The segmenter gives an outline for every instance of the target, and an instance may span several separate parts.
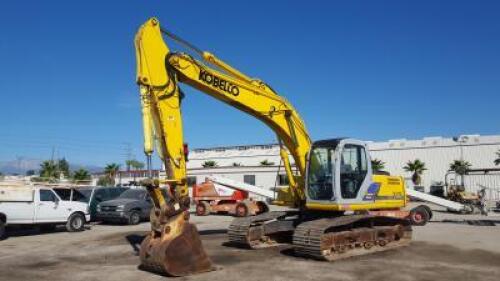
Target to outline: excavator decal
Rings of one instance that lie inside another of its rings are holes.
[[[374,201],[375,199],[375,195],[377,194],[380,187],[380,183],[374,182],[369,186],[367,191],[364,197],[363,198],[364,201]]]
[[[211,74],[208,72],[202,69],[200,69],[199,77],[198,79],[214,87],[224,91],[234,96],[238,96],[240,92],[238,86],[234,85],[228,81],[224,80],[224,79]]]

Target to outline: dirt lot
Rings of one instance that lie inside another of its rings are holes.
[[[309,260],[292,256],[288,247],[259,250],[245,250],[228,247],[223,245],[226,240],[225,230],[232,218],[225,216],[193,217],[192,221],[196,223],[202,235],[202,240],[209,255],[220,269],[216,271],[189,277],[177,278],[179,280],[313,280],[497,280],[500,275],[500,226],[472,226],[459,223],[464,216],[436,213],[434,221],[426,226],[414,228],[414,241],[410,246],[397,250],[330,263]],[[137,226],[103,225],[92,226],[92,229],[79,233],[67,233],[62,230],[49,233],[40,233],[31,231],[12,233],[10,237],[0,243],[0,280],[105,280],[109,281],[142,280],[161,280],[166,278],[138,269],[138,247],[149,226],[147,222]],[[445,222],[448,218],[455,222]],[[479,217],[467,217],[474,220]]]

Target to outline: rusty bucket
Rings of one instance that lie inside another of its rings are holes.
[[[183,276],[215,270],[203,247],[201,240],[196,227],[194,224],[189,223],[187,219],[188,215],[182,213],[170,219],[166,224],[162,225],[160,232],[153,230],[142,242],[140,251],[141,267],[146,270],[165,274],[171,276]]]

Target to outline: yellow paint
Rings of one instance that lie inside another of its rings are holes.
[[[374,201],[365,201],[356,203],[352,203],[347,205],[343,204],[326,204],[307,202],[306,205],[307,208],[313,210],[338,211],[343,211],[350,210],[348,211],[371,210],[398,209],[406,206],[406,195],[404,181],[402,177],[379,175],[374,175],[371,180],[380,184],[380,187]],[[378,199],[383,198],[385,199]]]

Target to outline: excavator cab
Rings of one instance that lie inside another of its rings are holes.
[[[372,174],[371,161],[368,151],[364,142],[353,139],[328,139],[314,142],[308,155],[306,183],[306,208],[313,210],[344,211],[349,210],[366,210],[369,203],[373,209],[373,204],[379,204],[382,209],[391,204],[398,208],[405,204],[404,187],[403,181],[396,177]],[[376,200],[385,196],[385,200]]]
[[[308,204],[313,202],[313,206],[320,205],[328,206],[331,209],[340,209],[341,205],[359,202],[363,201],[363,197],[371,183],[371,169],[370,160],[363,142],[351,139],[333,139],[314,142],[311,150],[308,156],[309,157],[306,181],[306,194]]]

